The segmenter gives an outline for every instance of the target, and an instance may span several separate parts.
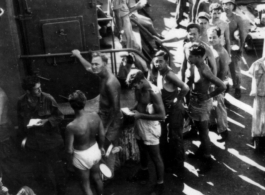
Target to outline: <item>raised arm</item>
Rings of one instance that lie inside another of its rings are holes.
[[[91,63],[90,63],[85,59],[83,58],[80,52],[80,51],[75,49],[75,50],[72,51],[72,56],[77,58],[87,71],[93,72],[91,70]]]

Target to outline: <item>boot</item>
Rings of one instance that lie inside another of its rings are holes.
[[[228,134],[228,130],[225,131],[221,133],[220,132],[221,138],[216,141],[218,142],[225,142],[226,138],[227,140]]]

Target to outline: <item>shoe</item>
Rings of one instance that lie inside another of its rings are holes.
[[[240,88],[236,88],[235,91],[234,97],[237,99],[240,99],[241,97],[241,89]]]
[[[208,127],[208,129],[213,131],[216,132],[217,130],[217,124],[209,124]]]
[[[213,159],[212,159],[208,157],[206,159],[204,156],[203,160],[204,158],[202,166],[198,172],[200,174],[205,174],[211,170],[212,170],[214,160],[213,162]]]
[[[192,128],[190,131],[184,133],[183,137],[186,138],[190,139],[197,138],[198,134],[197,135],[197,130]]]
[[[151,194],[149,195],[162,195],[164,190],[164,183],[160,184],[156,184]]]
[[[140,170],[142,169],[138,170],[136,174],[135,174],[130,178],[126,179],[130,182],[139,182],[139,183],[144,185],[145,184],[148,182],[149,178],[149,171],[147,170]]]
[[[216,141],[219,142],[223,142],[227,139],[228,135],[228,131],[227,130],[225,131],[221,133],[220,132],[221,138]]]

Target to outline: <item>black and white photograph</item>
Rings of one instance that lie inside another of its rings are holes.
[[[265,0],[0,0],[0,195],[239,195],[265,195]]]

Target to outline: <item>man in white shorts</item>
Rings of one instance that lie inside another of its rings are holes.
[[[165,119],[165,111],[161,95],[159,90],[146,79],[143,72],[139,70],[131,70],[127,77],[126,81],[129,87],[135,87],[135,93],[136,105],[131,109],[134,113],[133,115],[135,119],[135,134],[139,148],[140,152],[140,159],[141,169],[130,179],[133,181],[137,181],[146,182],[149,176],[148,167],[148,153],[155,165],[157,176],[157,183],[151,194],[154,195],[160,195],[163,193],[164,185],[164,166],[162,158],[160,154],[159,140],[161,133],[161,128],[160,121]]]
[[[103,148],[105,137],[104,128],[101,120],[97,113],[91,113],[85,110],[86,99],[85,94],[78,90],[69,96],[69,102],[71,106],[75,112],[75,118],[72,122],[67,125],[66,130],[66,148],[68,155],[68,162],[73,164],[81,179],[81,186],[83,190],[86,195],[93,195],[90,184],[90,174],[96,185],[96,191],[98,195],[103,195],[103,185],[102,181],[100,177],[99,162],[101,160],[101,156],[105,153]]]

